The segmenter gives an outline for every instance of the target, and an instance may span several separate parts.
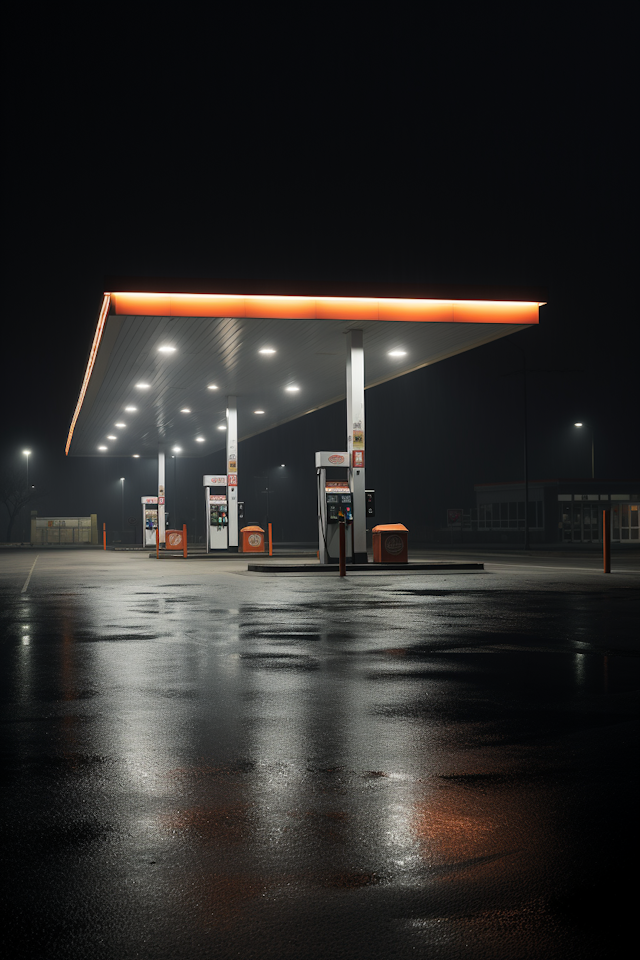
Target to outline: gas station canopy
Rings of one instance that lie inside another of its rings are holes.
[[[66,453],[77,456],[157,456],[159,446],[178,447],[183,456],[203,456],[226,447],[226,396],[236,397],[239,441],[345,398],[345,362],[350,330],[363,330],[366,389],[538,323],[538,313],[545,296],[538,291],[334,284],[303,284],[245,281],[136,281],[117,279],[108,282],[81,391],[68,435]]]

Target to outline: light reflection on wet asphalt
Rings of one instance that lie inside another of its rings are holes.
[[[305,957],[564,958],[615,955],[631,899],[625,870],[634,844],[637,788],[637,707],[640,682],[638,565],[608,579],[598,573],[494,564],[483,574],[346,577],[251,577],[240,563],[157,563],[141,557],[94,552],[81,556],[58,552],[40,556],[27,590],[21,592],[34,556],[2,556],[3,847],[11,868],[8,935],[18,935],[25,956],[75,957]]]

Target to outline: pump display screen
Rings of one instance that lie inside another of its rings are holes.
[[[326,492],[326,499],[327,523],[338,523],[343,519],[347,522],[353,521],[353,514],[352,493],[348,492]]]
[[[144,512],[145,520],[145,528],[148,530],[155,530],[158,526],[158,517],[157,508],[150,509],[146,508]]]
[[[228,524],[227,502],[222,502],[220,503],[210,503],[210,525],[213,527],[226,527]]]

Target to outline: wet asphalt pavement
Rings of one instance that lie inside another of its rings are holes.
[[[627,933],[637,929],[638,707],[640,684],[640,555],[625,555],[605,577],[597,557],[491,559],[479,573],[273,576],[247,573],[244,562],[154,561],[139,553],[0,551],[2,763],[3,934],[11,957],[110,958],[427,958],[435,960],[619,957],[628,954]]]

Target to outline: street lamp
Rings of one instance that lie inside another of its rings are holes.
[[[28,450],[23,450],[22,452],[26,457],[26,480],[27,496],[29,493],[29,476],[28,471],[29,457],[32,451]]]
[[[594,463],[594,435],[593,428],[589,426],[589,430],[591,435],[591,476],[593,480],[595,478]],[[577,422],[573,425],[578,428],[582,428],[586,425],[581,422]]]
[[[121,486],[121,496],[122,518],[122,531],[121,535],[123,539],[124,537],[124,488],[125,478],[121,476],[120,480]]]

